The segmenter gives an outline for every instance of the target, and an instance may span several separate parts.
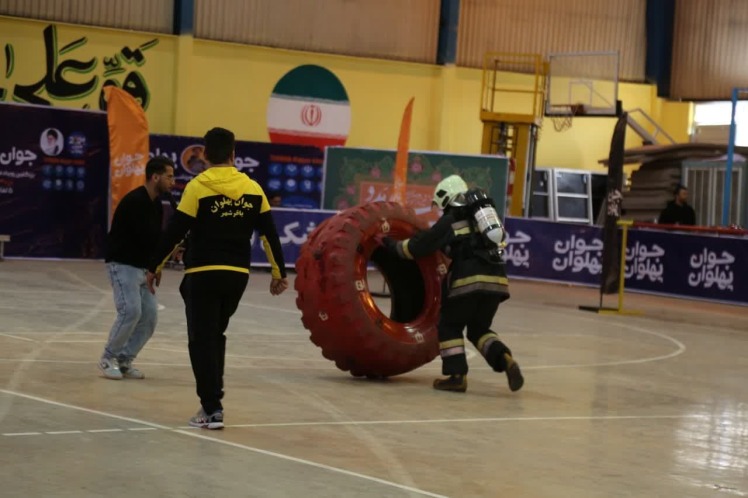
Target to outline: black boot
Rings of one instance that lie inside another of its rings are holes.
[[[504,357],[506,361],[506,367],[505,371],[507,376],[509,386],[511,391],[515,392],[521,389],[524,383],[524,379],[518,364],[509,353],[504,353]]]
[[[434,389],[445,391],[458,392],[465,392],[467,389],[467,380],[466,375],[450,375],[450,377],[443,379],[435,379],[433,383]]]

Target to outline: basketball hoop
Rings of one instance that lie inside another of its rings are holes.
[[[567,130],[572,127],[573,119],[574,116],[583,114],[584,108],[584,104],[573,104],[575,105],[561,106],[556,106],[557,115],[550,115],[555,131],[562,132]]]

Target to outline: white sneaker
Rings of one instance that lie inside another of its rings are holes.
[[[123,378],[123,375],[119,367],[118,359],[114,358],[101,358],[98,364],[98,367],[101,371],[104,377],[108,379],[115,380],[119,380]]]
[[[120,362],[119,366],[121,373],[124,378],[135,379],[144,379],[145,377],[144,373],[137,368],[133,367],[131,362]]]

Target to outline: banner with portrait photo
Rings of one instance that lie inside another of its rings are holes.
[[[11,242],[4,247],[6,256],[49,258],[103,258],[107,223],[109,159],[106,115],[102,112],[63,110],[50,107],[8,104],[0,104],[0,234],[11,235]]]
[[[237,141],[235,163],[237,168],[259,183],[264,190],[269,199],[275,196],[280,206],[292,208],[319,209],[321,205],[322,173],[323,153],[316,147],[244,141]],[[175,177],[174,198],[178,200],[187,183],[193,178],[208,167],[202,138],[153,134],[150,138],[150,156],[163,155],[172,159],[176,163]]]

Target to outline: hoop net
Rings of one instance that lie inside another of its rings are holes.
[[[563,106],[557,106],[558,115],[549,116],[552,120],[555,131],[562,132],[567,130],[572,127],[573,121],[573,117],[577,115],[583,114],[584,106],[583,104],[573,104],[575,105]]]

